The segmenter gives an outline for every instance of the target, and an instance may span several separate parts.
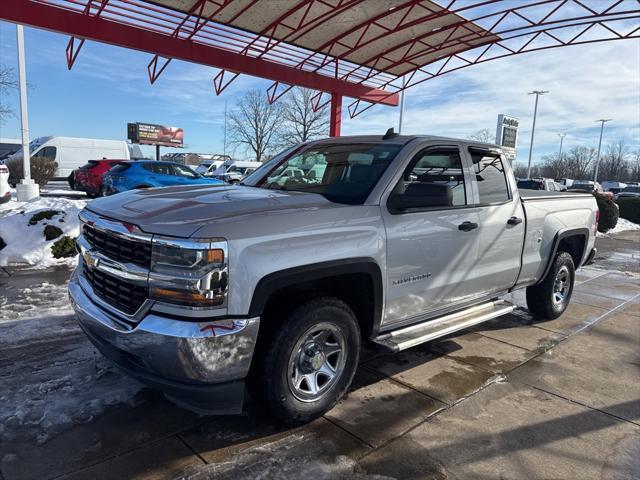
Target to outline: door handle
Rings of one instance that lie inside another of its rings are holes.
[[[521,218],[514,216],[512,216],[507,222],[507,224],[512,225],[517,225],[521,223],[522,223],[523,220]]]
[[[478,228],[478,224],[473,222],[467,221],[466,221],[459,225],[458,224],[458,229],[462,231],[470,231],[474,229]]]

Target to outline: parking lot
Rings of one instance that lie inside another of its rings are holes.
[[[3,387],[0,397],[0,477],[4,480],[28,479],[173,478],[334,478],[357,479],[537,478],[626,479],[640,476],[640,310],[637,263],[638,232],[627,232],[615,238],[598,238],[598,265],[580,270],[571,306],[560,319],[536,322],[524,308],[468,331],[391,356],[366,350],[349,396],[322,418],[297,430],[280,427],[254,402],[243,416],[205,417],[186,411],[120,373],[95,351],[76,324],[66,299],[65,284],[70,272],[14,270],[0,278],[0,375]],[[522,291],[511,299],[525,306]]]

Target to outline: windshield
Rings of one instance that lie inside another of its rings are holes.
[[[351,204],[363,204],[369,194],[388,165],[395,157],[403,145],[379,143],[346,144],[342,143],[332,144],[322,143],[303,148],[285,160],[274,158],[245,179],[244,184],[263,188],[320,194],[332,202]]]

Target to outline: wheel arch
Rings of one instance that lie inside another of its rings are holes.
[[[580,267],[588,244],[590,230],[585,227],[581,228],[572,228],[560,231],[555,235],[549,257],[547,259],[544,271],[539,280],[538,284],[544,280],[549,272],[558,251],[564,251],[568,253],[572,256],[576,270]]]
[[[299,298],[304,299],[306,293],[310,296],[317,292],[335,296],[344,301],[354,310],[362,329],[362,337],[372,338],[376,336],[382,319],[383,299],[383,289],[381,268],[373,258],[361,257],[357,258],[330,261],[290,268],[268,274],[257,283],[249,308],[249,316],[262,316],[269,308],[276,295],[294,290],[300,294]],[[361,281],[366,279],[367,283],[354,286],[353,281]]]

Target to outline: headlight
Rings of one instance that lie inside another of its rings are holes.
[[[160,237],[154,237],[152,244],[152,251],[150,281],[150,295],[153,299],[170,303],[196,307],[204,307],[221,306],[225,303],[228,280],[228,275],[226,259],[227,245],[223,239],[191,240],[183,240]]]

